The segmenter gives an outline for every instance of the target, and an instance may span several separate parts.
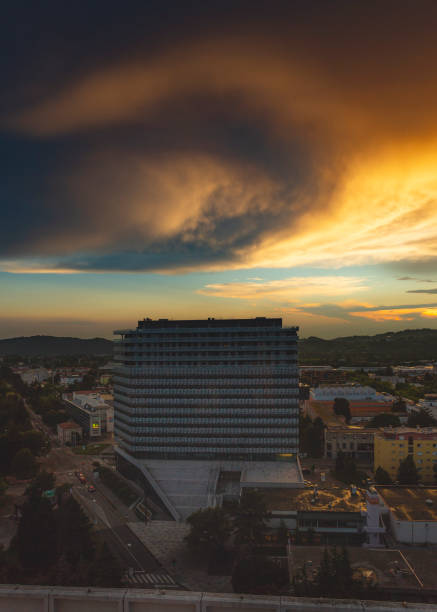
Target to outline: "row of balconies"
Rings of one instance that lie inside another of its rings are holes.
[[[163,426],[174,425],[190,425],[194,426],[211,425],[218,424],[243,425],[250,428],[258,427],[293,426],[297,424],[299,420],[295,417],[283,418],[255,418],[251,417],[242,419],[238,418],[199,418],[195,417],[185,418],[144,417],[131,417],[118,411],[115,418],[132,426],[139,425],[159,425]]]
[[[198,447],[212,447],[219,448],[225,446],[236,448],[245,448],[252,447],[276,449],[276,452],[291,452],[290,448],[294,449],[296,446],[296,438],[252,438],[245,441],[241,437],[231,438],[220,438],[222,439],[208,437],[204,438],[200,437],[181,437],[177,438],[155,437],[147,437],[137,436],[133,437],[123,434],[123,438],[131,441],[136,447],[141,446],[146,443],[147,447],[159,445],[171,444],[175,446],[187,447],[190,443]],[[284,451],[279,450],[281,448],[288,449]]]
[[[277,456],[283,454],[297,454],[297,449],[288,447],[278,448],[249,447],[240,449],[233,447],[204,447],[162,446],[154,446],[153,448],[141,446],[134,446],[127,444],[122,444],[123,448],[129,453],[139,458],[155,457],[156,458],[177,458],[183,455],[187,458],[193,457],[208,458],[220,457],[225,459],[230,458],[244,460],[251,459],[262,456],[263,460],[270,459],[276,459]]]
[[[212,367],[209,365],[199,370],[193,371],[193,368],[185,365],[178,367],[166,367],[153,365],[149,367],[130,367],[119,364],[115,369],[115,374],[121,376],[125,375],[130,379],[136,376],[158,376],[162,378],[166,376],[171,379],[192,377],[194,373],[197,379],[203,379],[214,378],[218,376],[225,376],[229,379],[250,378],[267,377],[292,376],[298,379],[298,366],[293,364],[268,366],[251,366],[243,365],[238,367],[221,365]]]
[[[235,355],[222,353],[214,354],[210,352],[202,354],[200,353],[194,353],[186,355],[181,354],[149,353],[136,353],[127,351],[114,353],[114,357],[122,361],[127,362],[131,361],[152,362],[164,363],[171,366],[175,363],[182,364],[188,361],[191,366],[194,362],[197,367],[201,367],[208,366],[209,362],[215,362],[214,365],[227,364],[230,362],[228,367],[233,367],[233,365],[248,362],[252,365],[261,366],[272,363],[297,363],[297,358],[296,354],[280,353],[272,355],[261,355],[258,353],[252,355],[248,352]]]
[[[225,436],[247,438],[255,437],[257,438],[266,433],[268,437],[274,434],[278,434],[278,438],[296,438],[298,431],[296,427],[276,428],[275,427],[267,428],[263,427],[255,428],[249,426],[245,427],[223,427],[223,422],[214,427],[194,427],[188,424],[184,427],[173,427],[166,425],[159,427],[146,427],[130,426],[122,421],[116,420],[117,427],[131,436],[144,435],[148,436],[158,434],[165,437],[170,436],[185,436],[188,434],[202,435]]]
[[[268,378],[263,378],[259,377],[255,379],[243,378],[238,378],[232,379],[220,377],[211,379],[211,377],[205,378],[172,378],[170,377],[161,379],[153,377],[149,379],[137,379],[117,375],[113,378],[115,386],[119,385],[129,389],[139,388],[140,389],[158,389],[162,388],[193,389],[200,387],[203,389],[227,389],[244,388],[253,389],[276,388],[280,389],[282,384],[284,389],[297,388],[298,382],[298,378],[288,378],[275,376]]]
[[[235,338],[223,338],[219,341],[216,339],[209,341],[186,339],[186,338],[175,341],[175,339],[163,340],[165,339],[157,338],[151,340],[142,338],[132,339],[127,339],[114,345],[117,350],[120,346],[131,347],[140,347],[163,348],[167,350],[170,348],[190,348],[209,347],[229,349],[234,347],[238,348],[246,346],[259,349],[283,347],[295,347],[297,343],[295,339],[291,338],[266,339],[262,339],[255,337],[248,337],[243,340]]]
[[[227,338],[244,338],[248,337],[261,338],[283,338],[281,337],[297,338],[297,332],[296,328],[274,327],[263,328],[257,327],[228,327],[219,328],[215,326],[214,331],[210,329],[203,331],[198,328],[182,329],[184,328],[161,328],[151,329],[137,328],[137,330],[124,330],[125,337],[130,340],[140,338],[160,338],[172,340],[175,339],[200,338],[204,339]]]
[[[225,408],[220,405],[216,407],[203,405],[194,407],[192,406],[177,406],[171,405],[165,409],[165,416],[188,416],[192,417],[209,415],[221,418],[225,416],[235,416],[250,417],[263,416],[267,413],[264,407],[253,406],[245,408],[241,406],[235,407],[226,406]],[[158,415],[162,417],[163,413],[162,406],[158,407],[150,406],[145,407],[131,406],[114,399],[114,407],[128,414],[142,416]],[[279,408],[281,407],[273,406],[268,409],[268,413],[269,417],[281,416],[285,415],[290,416],[298,414],[298,405]]]
[[[129,398],[125,396],[120,396],[116,394],[115,399],[121,400],[123,404],[141,406],[145,408],[152,405],[160,405],[164,407],[171,407],[179,405],[194,406],[233,406],[237,407],[241,405],[262,406],[268,408],[276,405],[280,405],[294,407],[298,407],[298,399],[284,399],[278,398],[272,399],[264,398],[260,399],[254,398],[242,398],[232,399],[220,397],[221,398],[181,398],[177,397],[169,398],[149,398],[145,399],[139,398]]]
[[[120,394],[124,396],[131,397],[143,396],[145,399],[156,397],[160,398],[164,396],[169,397],[200,397],[214,398],[218,396],[223,397],[241,399],[241,396],[259,398],[268,398],[273,399],[277,397],[284,397],[295,398],[299,397],[299,389],[291,387],[285,388],[272,387],[267,389],[263,387],[257,388],[236,388],[234,387],[226,389],[220,388],[189,388],[185,389],[181,388],[153,388],[149,389],[139,388],[132,388],[118,384],[114,384],[114,390],[115,394]]]

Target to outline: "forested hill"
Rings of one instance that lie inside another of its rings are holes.
[[[299,364],[327,364],[335,366],[361,365],[396,364],[408,362],[431,361],[437,361],[437,330],[425,329],[407,330],[397,332],[390,332],[373,336],[351,336],[327,340],[311,337],[299,341]]]
[[[66,356],[77,355],[112,355],[113,347],[112,342],[103,338],[83,339],[68,337],[40,336],[23,337],[13,338],[0,340],[0,355],[17,355],[29,357],[38,356],[50,357],[62,355]]]
[[[420,330],[405,330],[400,332],[380,334],[373,336],[352,336],[326,340],[314,337],[299,340],[299,360],[301,364],[352,365],[394,364],[427,360],[437,361],[437,330],[422,329]],[[68,337],[42,336],[32,336],[0,340],[0,355],[45,356],[49,357],[63,355],[112,355],[112,341],[103,338],[83,339]]]

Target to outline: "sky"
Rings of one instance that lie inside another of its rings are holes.
[[[112,337],[112,330],[135,326],[139,318],[282,317],[286,325],[299,325],[301,336],[333,337],[437,326],[437,37],[437,3],[433,0],[322,0],[189,2],[146,1],[66,3],[42,0],[7,3],[0,23],[2,94],[0,101],[0,338],[37,334]]]

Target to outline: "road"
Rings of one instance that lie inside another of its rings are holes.
[[[148,588],[164,587],[169,588],[180,588],[168,573],[158,562],[127,525],[126,522],[132,520],[132,514],[127,509],[124,513],[119,505],[114,505],[113,500],[106,495],[101,484],[93,480],[89,471],[85,471],[88,483],[83,485],[77,481],[73,487],[73,495],[82,506],[95,525],[99,532],[113,552],[119,559],[126,573],[131,573],[127,578],[127,582],[137,587]],[[95,484],[96,492],[88,492],[89,483]]]
[[[29,415],[32,426],[35,430],[38,430],[45,434],[46,436],[51,442],[54,446],[59,446],[59,443],[56,434],[43,422],[42,417],[33,410],[30,405],[28,401],[24,400],[27,411]]]
[[[143,588],[181,588],[158,562],[125,523],[138,520],[134,514],[105,494],[104,488],[98,480],[94,481],[92,474],[92,461],[96,458],[89,456],[78,456],[65,447],[53,449],[50,454],[60,469],[51,468],[56,474],[58,482],[73,482],[73,495],[81,505],[112,551],[119,559],[126,574],[126,583],[133,586]],[[41,417],[26,402],[26,407],[30,416],[31,422],[34,428],[43,432],[51,441],[53,446],[60,447],[57,438],[50,428],[44,424]],[[73,472],[79,470],[86,475],[87,485],[80,484]],[[95,485],[96,491],[92,493],[88,492],[89,482]]]

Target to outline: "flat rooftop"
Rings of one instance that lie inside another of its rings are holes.
[[[386,487],[378,486],[377,491],[389,507],[395,518],[401,521],[437,521],[437,487],[399,486]],[[427,505],[426,500],[432,500],[432,505]]]
[[[349,425],[344,424],[340,425],[328,425],[327,428],[329,432],[348,433],[352,434],[354,433],[373,434],[381,430],[378,428],[373,428],[367,427],[360,425]]]
[[[358,490],[356,495],[352,495],[348,488],[339,488],[335,487],[323,489],[318,489],[316,501],[312,501],[314,497],[314,489],[312,487],[303,489],[279,488],[269,489],[271,488],[257,488],[264,494],[268,509],[271,512],[295,511],[328,512],[360,512],[366,510],[366,503],[364,491]]]
[[[245,466],[242,472],[240,483],[242,487],[256,487],[275,488],[279,487],[290,488],[296,488],[303,487],[304,483],[301,471],[297,461],[279,461],[267,462],[255,461],[253,462],[246,462]]]
[[[271,328],[282,329],[282,318],[257,317],[248,319],[219,319],[211,318],[199,320],[181,320],[163,319],[153,320],[148,318],[138,321],[138,325],[136,329],[120,329],[113,332],[116,335],[133,334],[140,330],[184,329],[197,329],[201,328],[210,329],[245,328],[251,329],[256,328]],[[285,329],[296,332],[299,330],[299,326],[287,326]]]
[[[398,587],[411,588],[419,588],[419,583],[406,563],[404,558],[398,550],[374,549],[363,547],[346,547],[353,571],[359,570],[371,573],[367,577],[372,577],[384,588]],[[290,568],[293,574],[305,565],[308,578],[313,579],[323,557],[325,547],[319,546],[292,546],[292,564]],[[400,609],[402,604],[397,603]]]
[[[155,328],[168,328],[172,327],[181,328],[203,328],[226,327],[282,327],[282,318],[275,318],[258,317],[246,319],[219,319],[211,318],[199,320],[183,320],[161,319],[156,320],[146,319],[138,322],[138,328],[142,329]]]

